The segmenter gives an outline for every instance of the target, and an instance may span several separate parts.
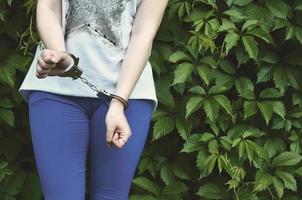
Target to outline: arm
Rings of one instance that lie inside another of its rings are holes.
[[[60,51],[65,51],[64,37],[61,25],[61,1],[63,0],[38,0],[37,4],[36,15],[36,20],[38,32],[41,39],[46,49],[50,49]]]
[[[142,0],[137,11],[135,19],[133,24],[131,36],[129,44],[125,54],[121,68],[120,77],[117,84],[116,94],[127,100],[134,88],[139,78],[150,55],[152,43],[161,22],[168,0]],[[107,112],[105,120],[106,124],[106,141],[109,148],[113,144],[119,148],[121,148],[125,145],[125,141],[127,141],[132,134],[131,130],[124,112],[124,105],[118,100],[113,98],[110,103],[110,106]]]
[[[44,78],[50,75],[55,75],[63,73],[66,67],[68,67],[73,61],[71,57],[66,53],[64,37],[62,28],[61,23],[61,6],[62,0],[38,0],[37,5],[36,14],[36,18],[38,33],[41,40],[45,48],[40,55],[41,59],[39,59],[37,63],[36,76],[39,78]]]
[[[117,86],[116,94],[122,97],[127,100],[128,99],[136,84],[147,62],[151,52],[152,43],[159,27],[166,7],[169,0],[142,0],[138,8],[133,25],[131,35],[130,41],[126,52],[123,61],[121,68],[120,77],[118,81]],[[124,106],[117,100],[112,98],[111,104],[116,103],[120,107]]]

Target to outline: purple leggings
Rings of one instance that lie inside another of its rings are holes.
[[[29,116],[32,140],[35,158],[42,188],[45,200],[85,200],[85,181],[86,163],[87,151],[91,159],[91,179],[90,200],[128,200],[128,196],[130,191],[132,180],[145,144],[149,129],[154,104],[152,100],[146,99],[128,99],[129,107],[125,110],[125,114],[132,132],[128,142],[120,149],[114,146],[108,148],[106,144],[106,131],[105,118],[108,108],[109,102],[98,98],[69,96],[36,90],[32,90],[30,94],[29,103]]]

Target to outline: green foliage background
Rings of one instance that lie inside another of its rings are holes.
[[[154,113],[147,144],[140,161],[131,191],[131,199],[158,200],[172,200],[214,199],[267,200],[271,199],[302,200],[302,178],[302,78],[302,0],[170,0],[169,5],[154,44],[151,58],[159,103],[158,109]],[[36,169],[30,137],[27,113],[27,105],[18,94],[18,90],[32,60],[34,50],[39,40],[35,25],[35,12],[36,0],[1,0],[0,5],[0,194],[0,199],[9,200],[29,200],[42,199],[41,189]]]

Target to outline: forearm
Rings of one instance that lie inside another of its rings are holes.
[[[131,37],[128,47],[123,60],[120,73],[120,77],[118,81],[116,90],[116,94],[122,97],[127,100],[132,92],[150,56],[151,49],[153,41],[160,25],[168,0],[142,0],[138,9],[134,22],[132,30]]]
[[[117,84],[116,94],[122,97],[127,100],[128,99],[136,84],[149,58],[152,44],[152,38],[148,37],[147,37],[142,34],[134,37],[131,39],[124,57],[122,64],[120,73],[120,77]]]
[[[65,51],[64,37],[61,25],[61,2],[62,1],[58,0],[51,2],[43,0],[38,0],[37,4],[36,15],[37,28],[38,30],[39,36],[45,48],[60,51]]]

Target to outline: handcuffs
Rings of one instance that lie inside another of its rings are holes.
[[[81,77],[82,73],[83,73],[83,69],[78,66],[79,61],[79,57],[77,57],[71,53],[66,51],[62,51],[65,53],[69,54],[72,58],[74,62],[73,61],[73,66],[63,73],[62,74],[58,74],[57,76],[64,77],[69,77],[73,79],[71,80],[75,80],[79,78],[81,79],[83,83],[87,84],[91,89],[97,92],[97,96],[102,99],[109,100],[110,100],[113,98],[114,98],[120,101],[124,106],[124,110],[127,109],[128,105],[128,101],[126,100],[122,97],[118,95],[110,93],[103,89],[99,90],[92,84],[85,79],[86,78]]]

